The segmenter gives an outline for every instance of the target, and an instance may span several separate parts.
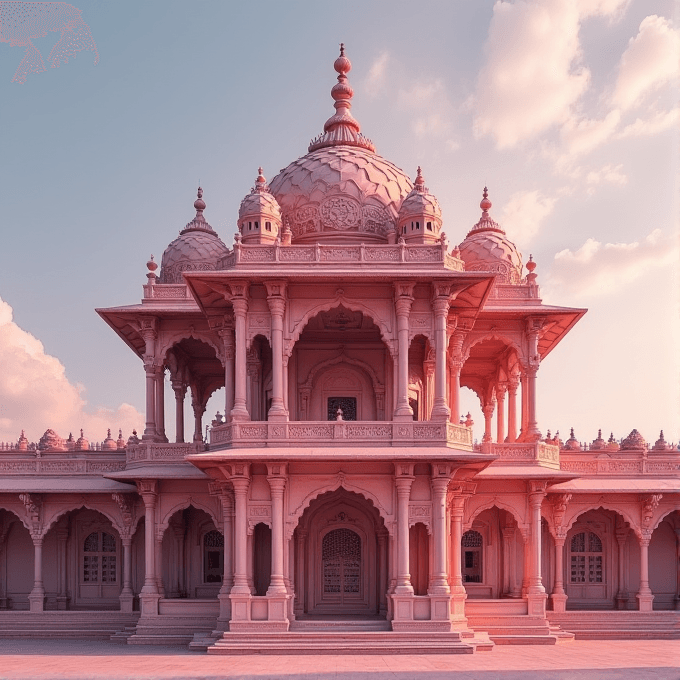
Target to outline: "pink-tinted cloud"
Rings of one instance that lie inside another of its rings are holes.
[[[511,240],[522,249],[528,248],[540,230],[543,221],[553,210],[556,199],[544,195],[535,189],[534,191],[523,191],[515,192],[509,199],[503,208],[500,219],[501,225],[505,230]]]
[[[578,250],[565,249],[556,254],[543,291],[545,299],[551,298],[554,292],[558,292],[561,299],[570,298],[579,303],[585,300],[617,292],[652,270],[677,265],[679,254],[678,239],[664,234],[658,229],[650,233],[643,241],[628,243],[602,243],[592,238],[588,239]]]
[[[614,105],[624,110],[631,108],[640,103],[646,95],[668,82],[678,78],[680,58],[680,33],[672,28],[670,22],[662,17],[652,15],[646,17],[640,25],[638,34],[630,40],[626,50],[621,57],[618,76],[612,99]]]
[[[64,436],[83,428],[90,441],[102,441],[109,427],[115,432],[121,427],[126,437],[135,428],[139,429],[143,424],[143,416],[132,406],[123,402],[116,410],[99,408],[91,412],[85,410],[87,403],[83,397],[85,391],[83,385],[73,385],[66,376],[63,364],[56,358],[45,353],[43,344],[32,335],[19,327],[13,320],[13,310],[9,304],[0,299],[0,402],[0,441],[15,441],[23,428],[29,440],[36,441],[48,427]]]

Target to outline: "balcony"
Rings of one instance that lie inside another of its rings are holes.
[[[539,464],[543,467],[547,467],[560,470],[560,451],[558,446],[538,441],[536,442],[514,443],[498,443],[486,442],[474,447],[481,452],[495,455],[499,457],[495,465],[522,465]]]
[[[445,447],[472,452],[473,447],[472,430],[468,427],[446,422],[419,421],[411,422],[369,421],[331,421],[257,422],[228,423],[214,426],[210,433],[210,450],[245,448],[288,447],[359,447],[364,448],[387,447]]]

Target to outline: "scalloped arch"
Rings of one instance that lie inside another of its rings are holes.
[[[297,342],[302,332],[310,319],[321,312],[330,310],[340,305],[344,306],[352,311],[360,311],[368,316],[378,325],[383,341],[392,355],[390,347],[391,333],[386,321],[379,317],[376,311],[357,301],[350,301],[343,295],[338,295],[332,300],[328,300],[308,310],[296,325],[291,335],[291,340],[287,345],[285,352],[286,356],[290,357],[294,346]]]
[[[466,360],[469,359],[470,352],[474,346],[484,341],[494,339],[503,342],[513,348],[516,352],[520,361],[524,356],[524,352],[514,339],[502,332],[497,331],[493,331],[473,338],[463,344],[462,350]]]
[[[308,494],[297,507],[289,516],[288,523],[293,528],[289,531],[290,535],[297,525],[304,512],[316,498],[326,493],[334,491],[340,488],[346,491],[353,492],[362,497],[376,508],[391,536],[393,533],[390,520],[391,516],[386,510],[378,498],[371,492],[358,486],[353,484],[343,476],[338,475],[334,481],[316,489]]]
[[[157,530],[164,534],[169,525],[169,521],[176,512],[192,506],[205,512],[212,518],[216,528],[223,528],[222,518],[215,515],[215,509],[193,497],[187,497],[167,511],[158,525]]]
[[[3,504],[0,508],[1,509],[14,515],[29,533],[30,534],[32,530],[30,523],[26,517],[22,516],[22,512],[17,505],[17,509],[13,509]]]
[[[526,526],[527,523],[524,521],[523,514],[521,510],[495,496],[488,500],[479,496],[479,505],[471,508],[468,519],[464,522],[464,526],[471,526],[475,518],[483,511],[496,507],[505,510],[511,514],[519,526]],[[476,497],[472,496],[469,501]]]
[[[44,522],[42,534],[44,537],[56,523],[60,517],[69,512],[85,508],[99,513],[106,517],[111,523],[121,538],[125,528],[121,526],[116,518],[107,510],[97,506],[86,500],[81,501],[74,503],[72,507],[61,508],[55,511],[48,521]]]
[[[620,515],[626,520],[638,538],[641,537],[639,522],[630,517],[627,511],[623,510],[619,507],[616,507],[606,502],[598,501],[584,507],[578,507],[575,512],[565,524],[566,531],[569,532],[580,516],[590,511],[601,509],[608,510]]]
[[[368,364],[358,359],[350,358],[343,353],[335,357],[322,361],[311,369],[305,382],[300,385],[300,388],[312,388],[316,377],[321,371],[329,367],[342,363],[346,363],[357,367],[364,370],[373,383],[374,389],[379,387],[384,389],[384,385],[379,380],[373,368]]]
[[[165,363],[168,351],[185,339],[191,338],[203,342],[211,347],[215,350],[217,359],[224,365],[223,348],[218,345],[214,339],[204,332],[189,329],[189,330],[182,329],[169,334],[164,340],[159,353]]]
[[[658,519],[653,526],[652,533],[655,531],[664,519],[674,512],[680,512],[680,504],[676,507],[668,509],[664,509]]]

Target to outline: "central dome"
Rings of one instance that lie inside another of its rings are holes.
[[[401,169],[375,153],[373,144],[360,133],[360,126],[350,112],[353,93],[346,76],[352,66],[341,45],[341,54],[333,66],[339,74],[338,82],[331,90],[336,112],[325,124],[323,133],[310,144],[308,154],[290,164],[271,181],[269,187],[281,208],[284,227],[291,230],[293,243],[387,242],[391,234],[393,243],[396,238],[395,228],[401,203],[414,187],[410,179]]]

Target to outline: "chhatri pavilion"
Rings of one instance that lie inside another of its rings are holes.
[[[649,445],[635,429],[623,440],[596,438],[590,445],[542,433],[536,418],[541,365],[587,310],[543,304],[532,258],[526,261],[495,219],[486,187],[474,227],[447,222],[419,167],[414,178],[378,154],[351,113],[350,62],[341,47],[332,94],[335,111],[303,155],[268,182],[260,168],[252,190],[241,202],[233,247],[228,248],[207,220],[202,188],[194,204],[196,215],[166,248],[159,267],[151,258],[141,303],[96,310],[139,358],[146,384],[146,423],[143,432],[93,445],[84,436],[65,440],[49,429],[36,445],[25,438],[0,446],[0,635],[108,637],[126,644],[180,644],[211,653],[282,652],[469,652],[509,643],[552,644],[575,637],[680,637],[680,452],[661,438]],[[471,389],[481,401],[483,424],[461,414],[461,388]],[[209,422],[204,418],[209,397],[224,387],[224,412]],[[166,378],[175,396],[175,413],[165,413]],[[194,432],[185,432],[185,402],[193,415]]]

